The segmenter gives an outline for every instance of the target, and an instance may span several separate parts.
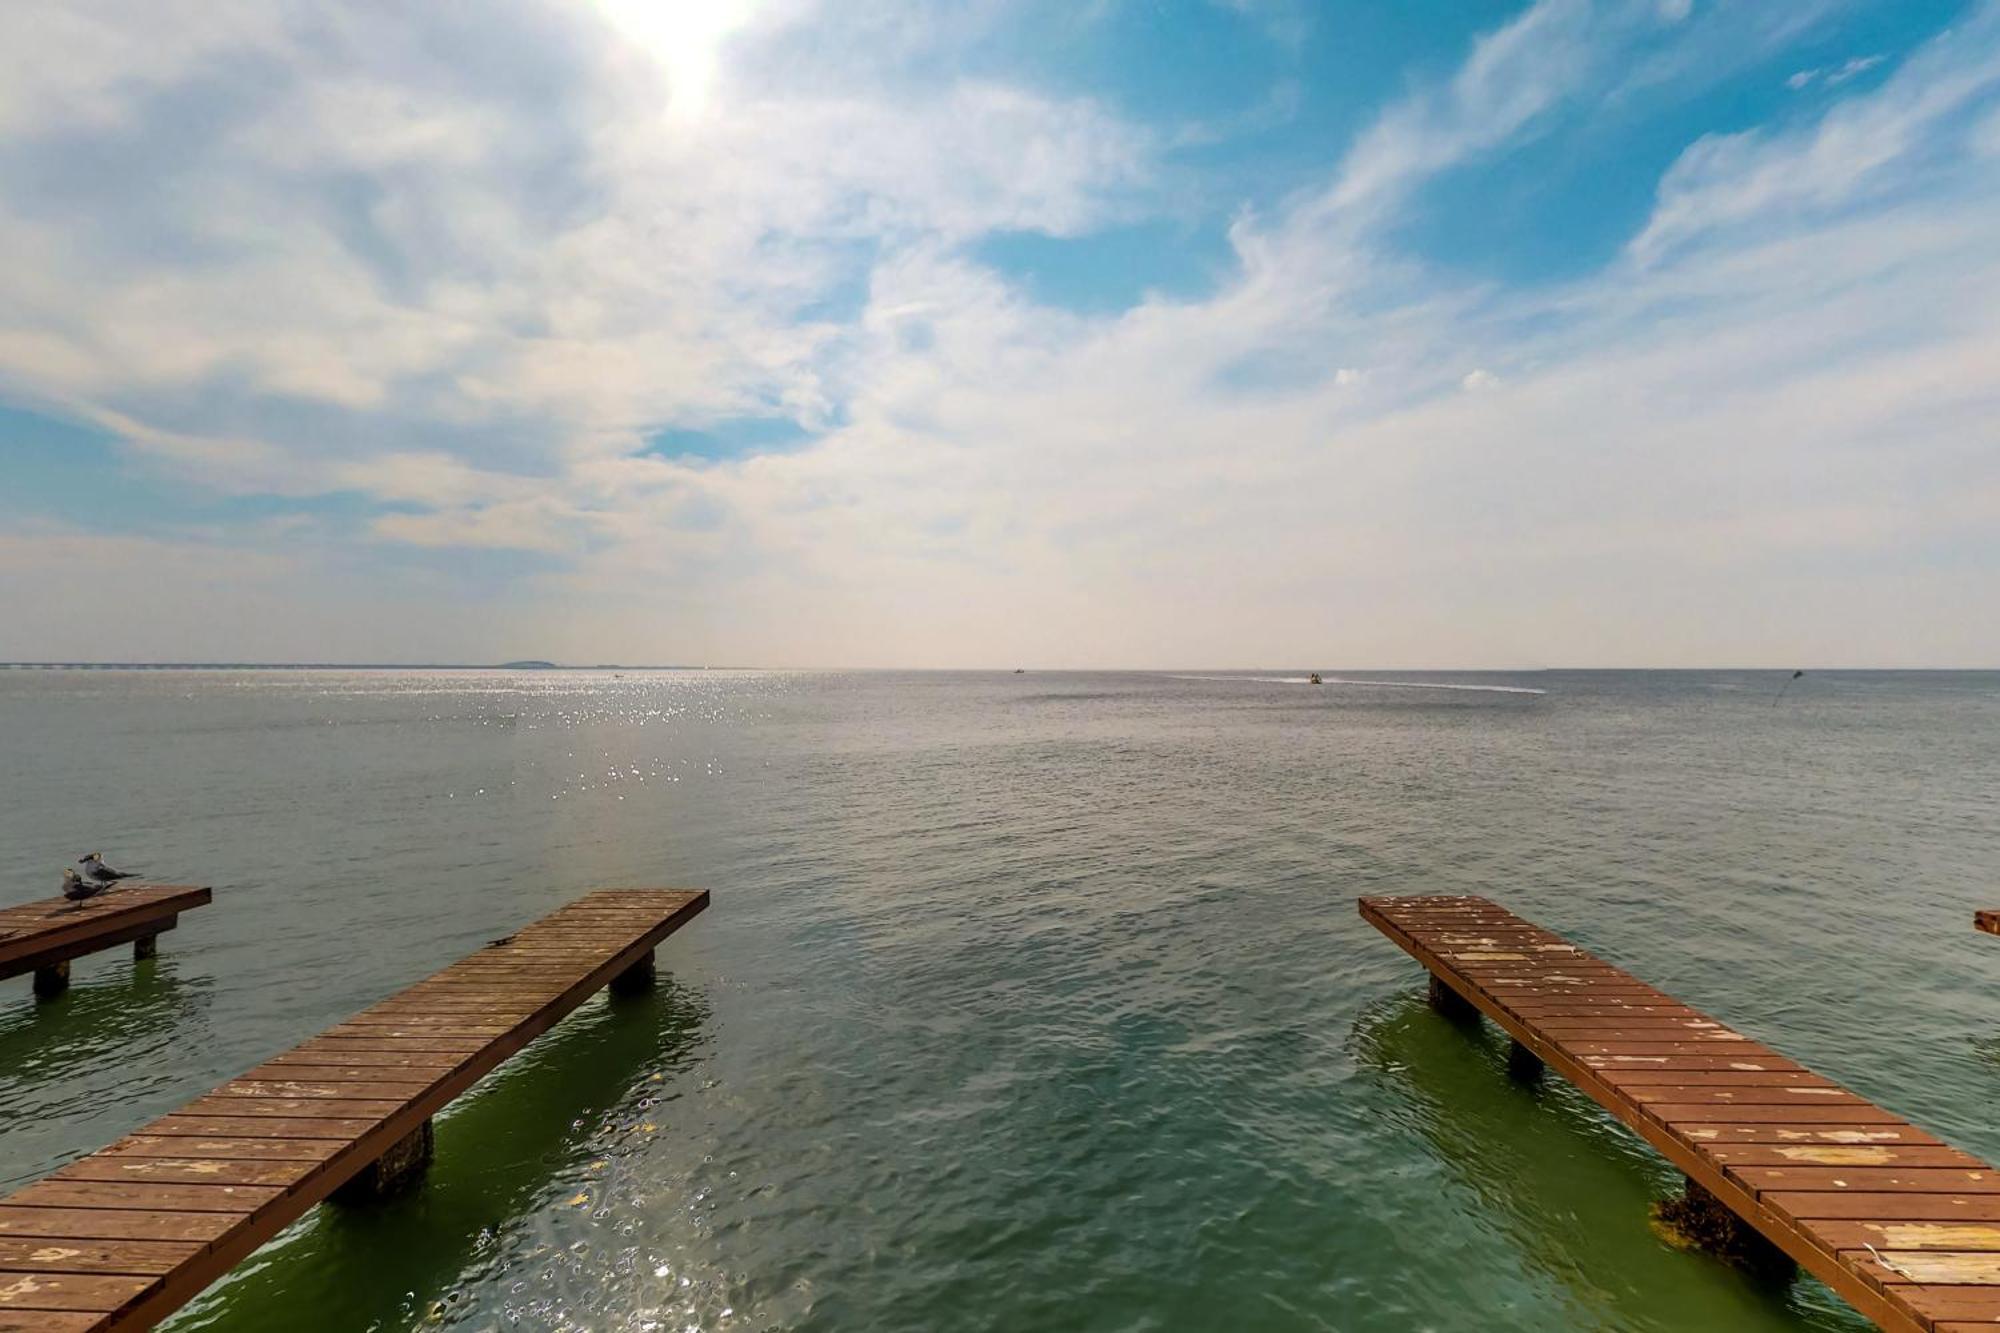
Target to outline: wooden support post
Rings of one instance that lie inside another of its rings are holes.
[[[330,1197],[341,1204],[363,1204],[390,1198],[407,1190],[422,1178],[435,1154],[434,1122],[427,1118],[418,1127],[395,1144],[379,1158],[333,1192]]]
[[[1479,1012],[1475,1006],[1435,973],[1429,975],[1428,995],[1430,1004],[1442,1015],[1455,1022],[1472,1022],[1478,1020]]]
[[[656,964],[654,952],[650,950],[609,983],[609,989],[612,995],[621,997],[645,993],[653,988],[656,978]]]
[[[1683,1248],[1703,1250],[1752,1271],[1785,1279],[1795,1273],[1796,1264],[1786,1253],[1692,1178],[1686,1178],[1683,1196],[1654,1204],[1652,1211],[1655,1227],[1672,1243]]]
[[[135,940],[133,944],[133,955],[135,962],[153,959],[157,957],[159,935],[155,933],[142,936]]]
[[[70,982],[70,961],[66,959],[36,968],[33,974],[32,991],[38,998],[49,999],[60,995],[68,989]]]
[[[1518,1040],[1512,1040],[1509,1045],[1508,1060],[1508,1070],[1511,1076],[1523,1082],[1534,1082],[1540,1079],[1546,1068],[1542,1059]]]

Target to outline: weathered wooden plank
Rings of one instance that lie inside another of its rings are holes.
[[[1765,1070],[1753,1071],[1707,1068],[1665,1068],[1646,1065],[1636,1065],[1605,1070],[1602,1075],[1607,1082],[1630,1091],[1645,1088],[1745,1088],[1768,1089],[1786,1087],[1834,1089],[1831,1081],[1805,1070]]]
[[[1645,1114],[1670,1124],[1684,1121],[1697,1123],[1746,1124],[1764,1123],[1869,1125],[1902,1123],[1894,1114],[1870,1103],[1850,1105],[1737,1105],[1649,1103],[1641,1108]]]
[[[170,1240],[208,1243],[228,1232],[232,1218],[223,1214],[149,1210],[70,1209],[0,1206],[0,1236],[61,1240]]]
[[[1633,1082],[1629,1080],[1611,1080],[1629,1097],[1640,1104],[1669,1103],[1684,1105],[1730,1106],[1771,1105],[1781,1106],[1870,1105],[1855,1094],[1831,1085],[1718,1085],[1688,1084],[1660,1085]]]
[[[1636,1130],[1681,1170],[1881,1326],[1899,1333],[1962,1333],[2000,1323],[2000,1179],[1992,1168],[1714,1019],[1637,981],[1619,969],[1480,899],[1362,899],[1362,915],[1527,1050]]]
[[[650,959],[657,944],[706,907],[706,893],[633,891],[597,894],[492,948],[278,1056],[100,1151],[0,1201],[0,1333],[148,1329],[340,1186],[420,1131],[441,1108],[627,970]]]
[[[1741,1053],[1718,1055],[1707,1053],[1688,1055],[1655,1052],[1649,1053],[1618,1052],[1609,1054],[1589,1053],[1579,1056],[1579,1063],[1594,1070],[1611,1071],[1638,1068],[1685,1070],[1703,1069],[1748,1072],[1765,1072],[1777,1070],[1796,1070],[1802,1068],[1779,1056],[1746,1056]]]
[[[1883,1283],[1898,1286],[1912,1284],[1945,1286],[2000,1287],[2000,1254],[1985,1252],[1878,1251],[1857,1257],[1856,1262]],[[1987,1316],[2000,1313],[2000,1293],[1955,1293],[1951,1317],[1966,1317],[1971,1313],[1964,1307],[1981,1296],[1991,1306]]]
[[[54,1173],[49,1179],[131,1183],[155,1182],[201,1184],[261,1185],[283,1189],[299,1183],[318,1170],[319,1161],[264,1161],[232,1158],[111,1156],[99,1153],[75,1162]]]
[[[201,1116],[175,1114],[155,1121],[139,1130],[142,1135],[168,1138],[179,1137],[254,1139],[285,1139],[351,1141],[366,1133],[378,1122],[366,1119],[316,1119],[209,1115]]]
[[[1804,1223],[1819,1220],[1870,1221],[1939,1221],[2000,1222],[2000,1198],[1990,1194],[1964,1193],[1871,1193],[1856,1191],[1797,1192],[1773,1191],[1760,1195],[1760,1200],[1774,1211]]]
[[[416,1037],[393,1034],[370,1037],[354,1033],[328,1033],[320,1039],[321,1048],[336,1054],[354,1055],[369,1051],[393,1053],[419,1053],[470,1055],[479,1052],[489,1041],[491,1037]]]
[[[238,1079],[215,1089],[211,1097],[238,1097],[268,1099],[328,1099],[402,1102],[424,1091],[434,1080],[407,1082],[385,1082],[378,1067],[370,1080]]]
[[[301,1087],[352,1084],[371,1085],[412,1090],[424,1088],[446,1075],[452,1066],[330,1064],[324,1065],[272,1063],[255,1067],[233,1083],[217,1090],[217,1095],[232,1095],[227,1088],[243,1084],[291,1085]]]
[[[328,1040],[359,1040],[375,1043],[394,1040],[448,1041],[455,1046],[469,1044],[475,1049],[484,1044],[484,1039],[502,1035],[510,1031],[513,1025],[506,1023],[484,1024],[465,1023],[451,1024],[370,1024],[355,1023],[338,1025],[322,1035]]]
[[[299,1065],[422,1069],[448,1072],[464,1064],[464,1058],[450,1053],[415,1051],[399,1048],[387,1050],[326,1045],[315,1040],[292,1050],[272,1057],[264,1067]]]
[[[1878,1166],[1956,1167],[1975,1170],[1985,1165],[1980,1160],[1959,1150],[1941,1145],[1828,1145],[1744,1143],[1709,1145],[1708,1153],[1727,1167],[1805,1165],[1836,1167]]]
[[[0,1271],[0,1309],[17,1315],[27,1311],[114,1312],[159,1282],[158,1277],[113,1275]]]
[[[1701,1145],[1741,1143],[1774,1144],[1790,1143],[1856,1146],[1888,1144],[1938,1144],[1940,1140],[1909,1125],[1847,1126],[1780,1124],[1729,1125],[1681,1123],[1674,1127],[1675,1133]]]
[[[318,1098],[228,1097],[211,1095],[192,1102],[184,1110],[190,1116],[268,1117],[373,1120],[392,1115],[405,1104],[400,1100],[374,1101]]]
[[[211,1212],[247,1215],[275,1199],[283,1191],[269,1187],[242,1185],[200,1185],[140,1182],[128,1183],[68,1180],[51,1177],[30,1185],[7,1198],[7,1204],[24,1207],[146,1209],[170,1212]]]
[[[1705,1017],[1700,1011],[1678,1005],[1596,999],[1575,996],[1559,997],[1539,997],[1532,995],[1511,994],[1506,997],[1506,1006],[1511,1012],[1544,1020],[1558,1018],[1614,1017],[1623,1015],[1693,1019]]]
[[[1990,1169],[1859,1166],[1815,1166],[1803,1165],[1735,1167],[1731,1172],[1760,1191],[1808,1191],[1905,1192],[1961,1195],[1978,1194],[2000,1194],[2000,1178]]]
[[[208,904],[212,896],[209,888],[196,886],[126,883],[78,904],[56,897],[0,909],[0,980],[18,976],[173,928],[180,913]]]
[[[1645,1039],[1611,1042],[1585,1039],[1563,1043],[1573,1054],[1614,1056],[1625,1055],[1678,1055],[1713,1056],[1719,1053],[1720,1048],[1727,1047],[1726,1060],[1757,1062],[1783,1059],[1777,1052],[1748,1041],[1724,1043],[1715,1041],[1678,1041]]]
[[[97,1158],[136,1157],[198,1158],[219,1160],[319,1162],[327,1160],[346,1140],[224,1138],[157,1136],[140,1134],[122,1139],[93,1155]]]
[[[159,1275],[170,1271],[199,1254],[202,1244],[194,1241],[74,1241],[55,1243],[40,1239],[0,1236],[0,1271],[130,1275]]]
[[[0,1308],[0,1333],[92,1333],[100,1327],[101,1320],[99,1315],[88,1313],[64,1313],[44,1311],[18,1311],[12,1313]]]
[[[1884,1287],[1892,1298],[1912,1309],[1919,1317],[1927,1321],[1958,1320],[1987,1325],[1989,1329],[2000,1320],[2000,1291],[1990,1286],[1892,1282]],[[1872,1271],[1882,1271],[1872,1265]]]
[[[1852,1222],[1820,1221],[1815,1226],[1816,1233],[1838,1250],[1910,1251],[1923,1250],[2000,1252],[2000,1224],[1921,1222]]]

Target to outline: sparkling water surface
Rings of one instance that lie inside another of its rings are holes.
[[[0,671],[0,903],[46,896],[66,860],[86,850],[216,894],[137,969],[123,949],[77,962],[69,995],[37,1007],[23,978],[0,984],[0,1179],[21,1183],[101,1145],[591,887],[708,886],[712,909],[661,949],[662,985],[648,998],[592,1001],[439,1119],[437,1164],[423,1188],[385,1207],[317,1210],[175,1318],[169,1329],[926,1330],[1843,1330],[1869,1327],[1814,1282],[1775,1287],[1660,1242],[1645,1207],[1677,1182],[1650,1150],[1558,1080],[1533,1090],[1505,1077],[1503,1041],[1464,1034],[1423,1006],[1420,970],[1355,916],[1356,895],[1436,891],[1490,895],[1985,1157],[2000,1157],[2000,941],[1970,931],[1971,910],[2000,901],[2000,673],[1812,673],[1778,697],[1786,673],[1332,674],[1040,674],[381,671]]]

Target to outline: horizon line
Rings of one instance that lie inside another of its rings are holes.
[[[1771,665],[1757,664],[1569,666],[1370,666],[1304,667],[1263,665],[1205,666],[1056,666],[1041,667],[983,666],[690,664],[659,663],[609,663],[575,664],[526,659],[509,662],[185,661],[155,660],[97,661],[51,659],[0,661],[0,670],[443,670],[536,672],[559,671],[727,671],[906,672],[975,674],[1053,673],[1076,674],[1164,674],[1195,671],[1240,673],[1281,670],[1333,671],[1363,673],[1535,675],[1552,672],[1710,672],[1733,671],[1776,672],[1997,672],[2000,665]]]

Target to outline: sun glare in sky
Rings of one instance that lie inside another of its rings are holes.
[[[2000,659],[2000,120],[2000,0],[1514,0],[1449,6],[1294,0],[678,3],[501,0],[493,6],[281,6],[189,0],[23,0],[0,8],[0,657],[481,660],[491,656],[813,665],[1350,666],[1981,664]]]

